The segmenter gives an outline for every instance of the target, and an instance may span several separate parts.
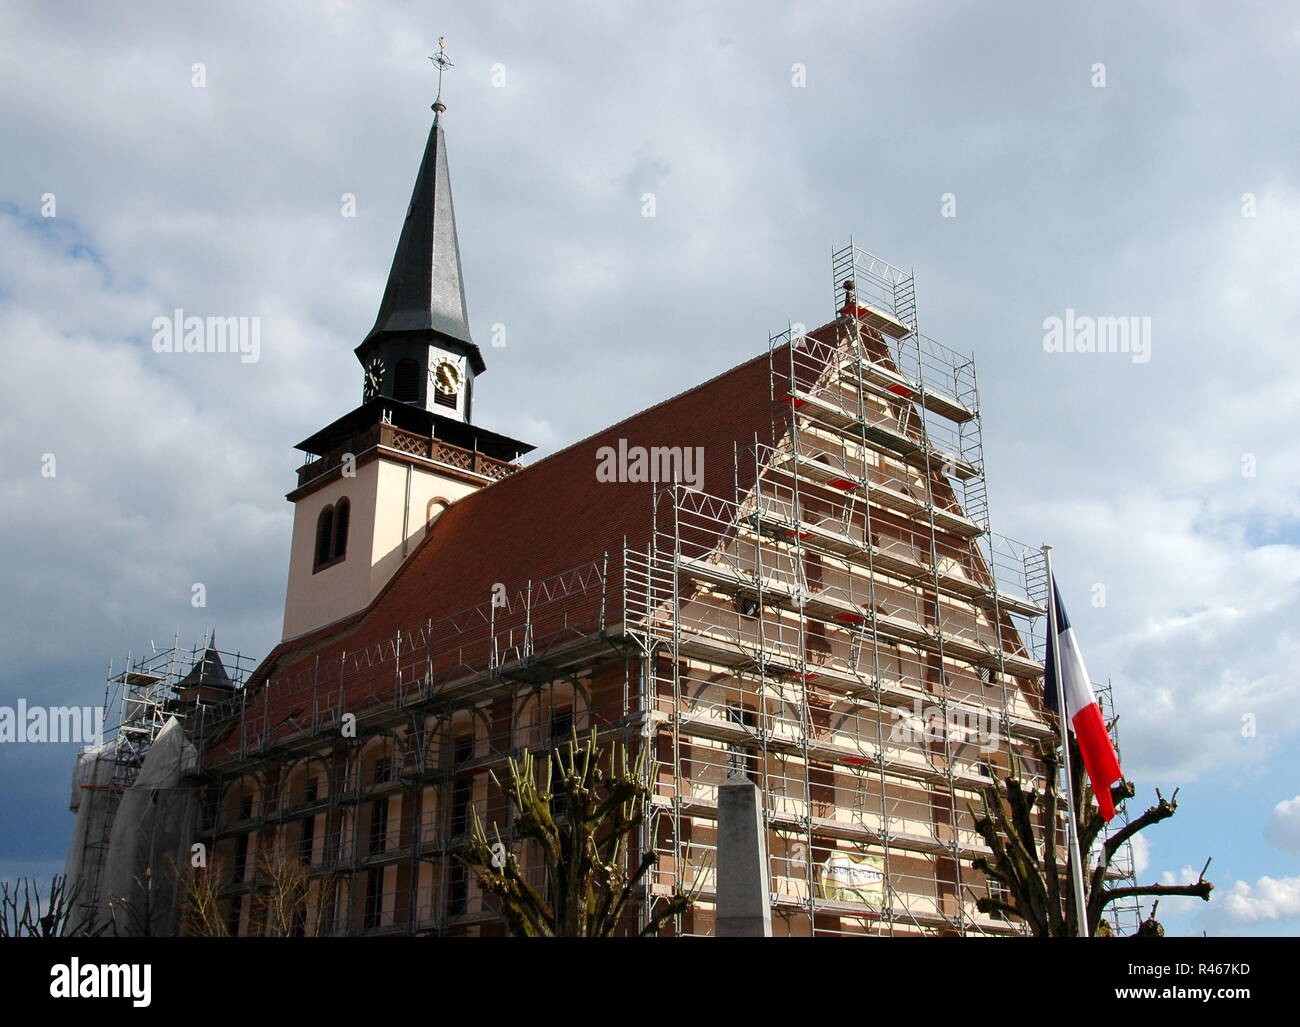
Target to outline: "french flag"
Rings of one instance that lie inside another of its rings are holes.
[[[1050,585],[1055,606],[1055,639],[1049,638],[1044,682],[1045,700],[1048,707],[1058,712],[1056,674],[1059,669],[1068,718],[1076,739],[1095,796],[1104,819],[1107,823],[1116,815],[1111,796],[1111,785],[1122,779],[1122,773],[1098,703],[1094,694],[1076,636],[1066,613],[1053,577]]]

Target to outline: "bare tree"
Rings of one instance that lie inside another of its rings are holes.
[[[180,876],[179,900],[181,917],[181,930],[184,935],[194,937],[227,937],[229,933],[227,923],[220,910],[222,884],[224,877],[224,863],[215,857],[208,865],[196,867],[190,865]]]
[[[68,890],[66,876],[55,874],[51,880],[47,891],[43,892],[39,882],[33,878],[20,878],[14,882],[0,882],[0,937],[57,937],[66,933],[74,910],[79,887]]]
[[[473,873],[484,892],[497,898],[509,931],[515,936],[540,937],[570,936],[599,937],[617,934],[632,894],[657,859],[652,845],[630,869],[629,838],[646,822],[651,788],[643,752],[630,765],[626,748],[614,741],[606,753],[597,747],[594,728],[584,746],[578,744],[576,732],[570,742],[550,752],[540,773],[530,752],[509,761],[509,780],[502,783],[493,772],[492,780],[514,807],[516,834],[537,844],[542,853],[547,886],[539,889],[528,882],[516,854],[507,849],[495,824],[491,844],[475,810],[471,841],[456,858]],[[699,879],[688,894],[677,890],[649,919],[641,934],[654,935],[668,920],[689,908],[700,891]],[[654,816],[648,819],[653,837]]]
[[[991,856],[975,858],[973,865],[1005,890],[1005,899],[989,893],[976,901],[980,912],[1005,914],[1023,920],[1035,936],[1075,936],[1078,932],[1070,860],[1058,851],[1058,747],[1044,744],[1037,753],[1044,764],[1043,792],[1020,782],[1020,766],[1013,750],[1009,776],[982,787],[983,812],[971,811],[976,829],[991,851]],[[1107,906],[1123,898],[1172,895],[1195,896],[1207,901],[1214,886],[1204,878],[1209,859],[1195,882],[1179,885],[1107,885],[1107,873],[1123,845],[1140,831],[1173,816],[1177,809],[1177,790],[1168,800],[1157,790],[1158,802],[1096,847],[1106,823],[1096,806],[1077,747],[1072,738],[1072,786],[1080,815],[1079,842],[1084,864],[1086,923],[1090,937],[1113,934],[1111,925],[1101,919]],[[1135,794],[1132,783],[1122,782],[1112,787],[1112,799],[1117,807]],[[1153,908],[1151,917],[1142,925],[1139,935],[1163,934]],[[1095,864],[1091,863],[1094,848],[1098,852]]]
[[[313,881],[309,866],[294,854],[283,840],[277,839],[259,852],[256,870],[258,886],[253,895],[254,920],[264,924],[267,935],[274,937],[289,937],[300,931],[306,935]],[[323,921],[325,881],[321,881],[311,934],[318,934]]]
[[[166,925],[173,915],[173,893],[169,893],[164,881],[160,886],[160,875],[155,874],[153,867],[145,867],[143,874],[133,876],[133,894],[128,896],[108,894],[108,932],[115,936],[142,937],[164,936],[172,933],[175,927]],[[170,866],[166,872],[174,882],[176,875],[175,863],[169,858]]]

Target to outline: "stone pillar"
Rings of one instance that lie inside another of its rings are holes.
[[[717,845],[717,875],[716,937],[772,937],[768,887],[768,867],[765,829],[762,817],[759,791],[754,783],[743,777],[728,779],[719,789],[719,815]]]

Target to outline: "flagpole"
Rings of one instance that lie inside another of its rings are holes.
[[[1076,913],[1076,929],[1080,937],[1089,937],[1084,895],[1083,870],[1077,828],[1077,816],[1070,750],[1070,727],[1064,693],[1060,653],[1057,647],[1058,633],[1056,610],[1056,590],[1052,568],[1050,544],[1040,548],[1045,556],[1048,585],[1048,645],[1052,647],[1053,683],[1057,698],[1057,706],[1061,737],[1063,763],[1069,812],[1068,841],[1072,867],[1072,882]]]

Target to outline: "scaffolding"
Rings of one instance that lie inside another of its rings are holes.
[[[78,920],[86,927],[95,923],[105,900],[102,887],[114,822],[124,793],[134,784],[156,739],[173,716],[183,724],[187,737],[201,741],[216,727],[228,720],[235,707],[235,698],[252,668],[252,660],[240,653],[218,650],[212,637],[189,649],[181,647],[178,632],[169,646],[151,645],[147,655],[128,654],[118,671],[110,661],[107,672],[103,708],[105,727],[103,741],[80,756],[74,776],[71,806],[78,816],[66,869],[69,880],[76,885]]]
[[[252,855],[274,841],[288,846],[316,877],[308,917],[324,933],[495,933],[501,920],[452,857],[476,816],[515,845],[510,808],[488,777],[510,758],[592,730],[647,754],[657,815],[638,842],[658,856],[631,915],[635,932],[674,889],[701,885],[700,903],[672,925],[677,934],[712,934],[718,788],[730,777],[747,776],[759,785],[767,827],[773,920],[784,934],[1017,934],[1023,926],[975,908],[990,886],[971,861],[987,852],[971,818],[982,788],[1017,760],[1023,777],[1042,777],[1035,746],[1054,737],[1040,699],[1047,582],[1042,552],[990,531],[974,361],[919,333],[914,276],[850,245],[832,254],[836,319],[812,333],[785,332],[769,339],[770,433],[736,442],[733,494],[718,496],[670,483],[653,489],[648,535],[560,574],[350,652],[268,679],[242,695],[237,719],[205,756],[211,782],[203,812],[203,835],[232,869],[228,890],[233,933],[254,933]],[[547,884],[540,854],[520,845],[516,853],[534,885]]]
[[[451,854],[467,841],[474,816],[512,839],[509,804],[487,781],[492,770],[503,774],[507,758],[557,745],[596,726],[602,742],[615,735],[634,747],[638,737],[626,712],[637,700],[625,686],[631,675],[618,624],[623,592],[615,577],[619,554],[609,554],[573,569],[366,647],[314,662],[310,670],[273,678],[243,697],[238,715],[205,755],[211,781],[201,812],[200,840],[207,841],[227,874],[231,933],[258,933],[253,898],[258,886],[256,855],[277,844],[309,869],[314,881],[301,933],[313,922],[322,934],[463,933],[499,923]],[[525,871],[536,886],[546,885],[540,852],[519,852]]]
[[[178,632],[169,646],[151,645],[149,653],[140,657],[128,652],[121,671],[115,672],[111,661],[106,676],[104,711],[112,746],[106,756],[114,765],[112,785],[117,791],[131,786],[160,731],[173,716],[183,723],[189,736],[203,737],[214,725],[223,722],[255,663],[245,654],[216,649],[214,636],[207,636],[202,643],[189,648],[181,647]]]
[[[1146,917],[1137,896],[1129,896],[1107,905],[1104,915],[1116,933],[1123,936],[1134,936]],[[1111,874],[1107,876],[1110,884],[1120,887],[1134,887],[1138,885],[1136,860],[1131,839],[1127,839],[1116,851],[1111,863]],[[1101,709],[1104,722],[1111,725],[1111,735],[1118,755],[1119,751],[1118,725],[1112,723],[1116,718],[1112,682],[1108,679],[1104,684],[1093,682],[1093,688]],[[1121,830],[1129,824],[1129,812],[1126,804],[1117,807],[1118,826],[1115,830]],[[1107,839],[1102,836],[1095,847],[1093,859],[1099,854]]]
[[[917,333],[914,276],[851,246],[832,254],[837,320],[811,334],[781,333],[769,341],[773,442],[753,441],[754,485],[725,500],[673,485],[657,496],[653,550],[643,574],[659,615],[644,625],[659,707],[670,737],[662,799],[672,803],[674,836],[661,840],[660,888],[691,881],[709,851],[719,786],[740,768],[760,785],[769,832],[773,905],[789,933],[1008,933],[1016,927],[975,911],[984,883],[969,862],[984,851],[969,811],[990,776],[1008,768],[1010,746],[1051,737],[1029,683],[1043,672],[1037,653],[1046,596],[1041,552],[989,532],[974,362]],[[844,885],[836,868],[856,863],[862,887]]]

